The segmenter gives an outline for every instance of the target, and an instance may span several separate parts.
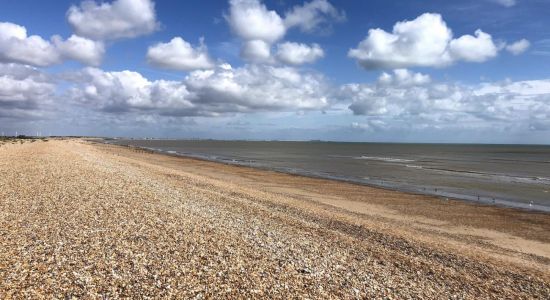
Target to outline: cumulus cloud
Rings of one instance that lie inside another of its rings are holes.
[[[271,45],[264,41],[260,40],[252,40],[244,42],[241,48],[240,55],[245,60],[253,62],[272,62],[271,53]]]
[[[68,59],[72,59],[92,66],[99,66],[105,53],[105,48],[103,43],[80,37],[76,35],[72,35],[67,40],[63,40],[58,36],[54,36],[52,39],[55,46],[61,56]]]
[[[483,62],[491,58],[496,56],[498,51],[496,46],[493,42],[492,37],[488,34],[480,30],[476,30],[475,37],[471,35],[464,35],[456,39],[451,40],[449,44],[449,51],[453,60],[462,60],[470,62]]]
[[[271,60],[271,45],[285,35],[286,29],[283,20],[276,11],[270,10],[258,0],[231,0],[229,12],[225,17],[230,26],[231,30],[239,37],[244,40],[240,53],[241,57],[246,60],[254,62],[267,61]]]
[[[506,46],[506,50],[512,54],[514,55],[518,55],[523,53],[530,47],[530,43],[529,41],[525,39],[522,39]]]
[[[48,66],[59,62],[60,58],[59,54],[51,43],[36,35],[27,36],[27,31],[25,27],[11,23],[0,23],[0,61],[9,62],[16,62],[25,64],[29,64],[37,66]]]
[[[281,61],[287,64],[298,65],[306,63],[312,63],[317,60],[324,56],[324,52],[322,48],[317,44],[312,44],[311,46],[300,43],[287,42],[277,45],[277,58]]]
[[[76,81],[79,85],[69,90],[70,97],[74,100],[99,108],[104,111],[111,112],[122,112],[135,110],[142,111],[147,111],[155,109],[168,112],[174,109],[187,109],[193,106],[187,99],[189,93],[184,85],[174,81],[156,80],[158,81],[150,81],[137,72],[127,70],[118,72],[108,72],[95,68],[86,68],[76,74],[71,74],[71,79]]]
[[[209,69],[214,67],[214,64],[208,54],[207,48],[203,39],[200,40],[200,44],[196,47],[194,47],[189,43],[180,37],[174,37],[169,43],[159,43],[148,48],[147,55],[147,59],[150,64],[162,68],[186,71],[200,69]]]
[[[112,40],[124,38],[130,38],[151,33],[159,28],[159,24],[156,19],[154,3],[150,0],[116,0],[111,3],[104,2],[98,3],[91,0],[85,0],[78,6],[72,5],[67,12],[67,20],[77,35],[97,40]]]
[[[300,6],[298,5],[293,7],[285,16],[284,22],[287,28],[298,27],[305,32],[311,32],[320,29],[323,25],[330,24],[331,21],[335,21],[340,22],[346,19],[345,13],[343,11],[339,11],[330,3],[326,0],[315,0],[305,3]]]
[[[429,83],[431,80],[430,76],[420,73],[415,73],[410,71],[406,69],[395,69],[392,74],[387,73],[385,72],[379,77],[378,82],[381,84],[401,86],[406,86],[421,85]]]
[[[148,80],[138,73],[130,71],[114,72],[107,72],[94,68],[87,68],[72,77],[77,85],[69,89],[69,97],[75,101],[109,112],[125,112],[140,111],[153,112],[159,115],[196,116],[213,116],[228,113],[267,111],[319,110],[329,106],[328,87],[321,75],[300,72],[294,68],[252,65],[234,69],[228,63],[211,70],[199,70],[191,72],[183,81]]]
[[[261,40],[268,43],[272,43],[282,38],[286,34],[286,29],[283,20],[276,11],[268,10],[267,7],[258,0],[230,0],[230,6],[229,13],[226,18],[232,30],[236,35],[245,40]]]
[[[399,22],[395,24],[391,33],[378,28],[369,30],[367,37],[355,48],[349,50],[348,56],[357,60],[360,65],[367,69],[403,68],[419,66],[430,67],[440,67],[447,66],[457,61],[483,62],[497,55],[498,49],[490,35],[480,30],[475,31],[475,36],[467,35],[454,39],[452,32],[439,14],[431,13],[425,13],[413,20]]]
[[[231,29],[237,36],[243,40],[243,44],[241,50],[241,57],[246,60],[254,62],[272,62],[275,60],[271,56],[271,49],[272,45],[284,37],[288,29],[294,27],[298,27],[303,31],[310,32],[318,29],[324,24],[328,24],[333,20],[343,20],[346,16],[337,10],[327,0],[315,0],[305,3],[301,6],[296,6],[288,12],[284,18],[279,15],[276,11],[270,10],[259,0],[230,0],[230,6],[229,13],[225,17]],[[318,57],[320,47],[315,47],[311,51],[315,52]],[[290,48],[290,46],[281,46],[284,48]],[[283,55],[286,59],[289,56]]]
[[[0,118],[4,118],[8,117],[15,118],[23,118],[36,117],[41,115],[40,106],[50,103],[55,91],[55,85],[48,76],[36,69],[31,67],[12,63],[6,64],[0,63]]]
[[[94,65],[99,65],[105,52],[103,43],[94,41],[74,35],[65,40],[58,36],[52,37],[52,42],[44,40],[42,37],[34,35],[27,36],[27,32],[26,27],[11,23],[0,23],[0,61],[7,62],[13,62],[38,66],[49,66],[60,63],[64,60],[71,59],[79,61],[85,64]]]
[[[341,87],[341,98],[351,102],[349,108],[356,115],[368,116],[368,121],[379,121],[377,129],[397,128],[402,130],[412,126],[427,128],[452,128],[450,127],[477,129],[486,128],[501,128],[505,126],[516,126],[528,130],[540,129],[550,116],[550,79],[543,80],[521,81],[516,82],[508,81],[475,85],[463,85],[455,83],[447,83],[431,82],[426,80],[410,81],[415,76],[410,72],[405,77],[405,85],[393,75],[381,76],[378,82],[371,84],[348,84]],[[419,79],[425,75],[417,74]],[[391,80],[387,80],[387,76],[392,76]]]
[[[329,102],[327,89],[328,85],[322,76],[312,73],[305,73],[290,67],[278,67],[251,65],[241,68],[234,69],[227,65],[223,65],[215,71],[193,72],[185,81],[191,91],[199,95],[202,103],[213,102],[220,102],[233,108],[237,111],[264,110],[271,111],[277,111],[315,110],[327,107]]]

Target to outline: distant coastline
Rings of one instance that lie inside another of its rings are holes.
[[[205,138],[173,138],[169,137],[165,138],[155,137],[114,137],[92,136],[66,136],[73,138],[83,138],[92,140],[99,139],[107,141],[112,140],[131,140],[138,141],[142,140],[161,141],[205,141],[228,142],[278,142],[311,143],[338,143],[361,144],[380,144],[413,145],[452,145],[475,146],[527,146],[525,147],[534,146],[550,147],[550,142],[546,144],[528,143],[485,143],[475,142],[471,143],[459,142],[419,142],[397,141],[379,141],[335,140],[330,140],[306,139],[302,140],[298,139],[296,140],[288,139],[290,140],[280,139],[227,139]]]

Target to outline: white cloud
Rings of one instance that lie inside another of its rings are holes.
[[[0,22],[0,61],[5,62],[12,62],[44,67],[60,63],[64,60],[69,59],[73,59],[89,65],[99,65],[105,52],[103,43],[94,41],[73,35],[68,39],[64,41],[61,37],[57,36],[52,37],[52,42],[45,40],[41,37],[36,35],[28,36],[26,28],[17,24]]]
[[[245,60],[253,62],[271,62],[271,45],[261,40],[252,40],[244,42],[241,48],[240,55]]]
[[[395,24],[391,33],[385,31],[379,28],[375,29],[370,29],[367,37],[359,43],[358,47],[349,51],[348,56],[356,59],[366,69],[402,68],[418,66],[431,67],[441,67],[449,65],[456,61],[462,60],[473,62],[483,62],[497,55],[498,49],[492,40],[491,36],[477,29],[476,36],[465,35],[453,40],[453,34],[439,14],[426,13],[411,21],[402,21]]]
[[[99,69],[93,68],[85,68],[72,78],[81,84],[77,87],[73,87],[70,91],[71,97],[76,101],[85,103],[109,112],[116,112],[136,110],[142,110],[146,111],[154,109],[170,111],[173,109],[185,109],[189,108],[193,105],[186,99],[189,94],[184,85],[174,81],[157,80],[152,82],[143,77],[140,73],[126,70],[119,72],[105,72]]]
[[[208,54],[207,48],[202,38],[200,41],[200,46],[194,47],[180,37],[174,37],[169,43],[159,43],[148,48],[147,55],[147,59],[150,64],[162,68],[186,71],[200,69],[209,69],[214,67],[214,64]]]
[[[351,128],[355,130],[362,131],[368,131],[370,132],[382,130],[387,128],[388,124],[385,122],[381,120],[367,120],[364,122],[352,122],[351,124]]]
[[[49,42],[36,35],[27,36],[27,32],[25,27],[11,23],[0,23],[0,61],[7,62],[14,62],[39,66],[46,66],[58,63],[61,59],[58,52],[53,45]]]
[[[109,112],[121,112],[144,111],[161,115],[188,116],[213,116],[228,113],[267,111],[319,110],[329,106],[328,86],[322,77],[316,74],[304,73],[293,68],[252,65],[234,69],[229,64],[223,64],[212,70],[193,71],[182,82],[161,80],[151,81],[136,72],[129,71],[115,72],[107,72],[93,68],[87,68],[72,77],[76,84],[69,93],[72,100]]]
[[[105,52],[105,48],[103,42],[94,41],[74,35],[73,35],[64,41],[58,36],[52,37],[53,43],[60,54],[64,58],[76,60],[88,65],[96,66],[100,65]]]
[[[55,91],[55,85],[45,74],[34,68],[17,64],[10,63],[8,64],[0,64],[0,118],[12,117],[13,118],[23,118],[36,117],[41,116],[40,107],[50,103]]]
[[[364,130],[368,131],[372,129],[371,128],[370,124],[365,123],[353,122],[352,121],[351,126],[353,129]]]
[[[202,103],[209,103],[216,102],[236,111],[252,111],[256,110],[277,111],[316,110],[327,107],[329,103],[328,94],[328,85],[322,76],[315,74],[301,72],[295,68],[251,65],[241,68],[233,69],[227,65],[210,72],[193,72],[185,81],[189,89],[198,95]]]
[[[296,6],[288,12],[284,19],[275,10],[270,10],[259,0],[230,0],[230,6],[229,13],[225,17],[232,30],[237,36],[243,40],[241,51],[241,57],[247,61],[256,62],[273,62],[274,58],[271,55],[271,46],[284,37],[288,29],[294,27],[298,27],[307,32],[317,30],[324,24],[328,24],[332,20],[342,20],[346,17],[342,12],[338,12],[327,0],[315,0],[308,2],[301,6]],[[308,61],[309,57],[312,55],[318,58],[320,47],[312,47],[310,53],[301,58],[288,56],[282,53],[282,62],[293,61],[289,64],[299,64],[298,60],[305,59],[304,63]],[[290,46],[284,46],[282,47],[290,50]],[[295,53],[297,56],[302,54]]]
[[[515,0],[489,0],[495,3],[499,4],[506,7],[511,7],[516,5],[517,3],[517,1]]]
[[[345,13],[339,11],[330,3],[326,0],[313,0],[313,1],[305,3],[301,6],[295,6],[293,9],[286,13],[284,21],[287,28],[298,27],[305,32],[311,32],[319,29],[324,24],[328,24],[331,20],[340,21],[344,21],[346,18]]]
[[[90,0],[82,1],[79,7],[74,5],[70,7],[67,13],[67,20],[77,35],[97,40],[111,40],[125,38],[130,38],[142,35],[148,34],[158,29],[159,24],[156,20],[154,4],[151,0],[116,0],[111,3],[104,2],[98,3]]]
[[[312,44],[311,46],[300,43],[287,42],[277,45],[277,58],[281,61],[287,64],[298,65],[306,63],[312,63],[317,60],[324,56],[324,52],[322,48],[317,44]]]
[[[464,35],[451,41],[449,45],[449,49],[451,56],[456,60],[462,60],[470,62],[484,62],[497,55],[498,50],[490,35],[480,30],[476,30],[475,37],[471,35]]]
[[[399,86],[403,86],[420,85],[429,83],[431,80],[430,76],[420,73],[414,73],[406,69],[393,69],[393,74],[389,74],[385,72],[379,77],[378,82],[381,84],[394,85]]]
[[[523,53],[530,47],[530,43],[529,41],[525,39],[522,39],[506,46],[506,50],[512,54],[514,55],[518,55]]]
[[[259,0],[230,0],[230,4],[229,15],[225,16],[231,28],[236,35],[245,40],[262,40],[269,43],[275,42],[283,37],[288,29],[294,27],[299,27],[302,31],[309,32],[319,29],[321,25],[330,23],[332,20],[341,21],[345,20],[345,14],[339,11],[326,0],[315,0],[307,2],[300,6],[296,6],[286,13],[283,19],[275,10],[270,10]]]
[[[23,40],[27,39],[27,32],[25,27],[15,24],[7,22],[0,22],[0,40],[7,40],[12,39]]]
[[[258,0],[231,0],[229,14],[226,18],[232,30],[236,35],[245,40],[261,40],[270,44],[282,38],[286,34],[286,29],[282,19],[275,11],[266,9],[268,8]]]
[[[453,83],[432,83],[425,80],[419,80],[416,84],[407,79],[408,84],[404,85],[392,75],[387,74],[380,77],[379,81],[374,84],[348,84],[341,87],[341,99],[352,103],[348,106],[354,114],[368,116],[369,122],[376,120],[380,121],[384,124],[386,129],[390,128],[402,130],[413,127],[420,128],[465,128],[477,130],[485,128],[496,129],[512,126],[526,130],[550,130],[550,122],[546,121],[550,118],[550,79],[513,82],[509,81],[474,85],[464,85]],[[387,80],[387,76],[392,76],[391,80]],[[411,78],[411,73],[404,78]]]

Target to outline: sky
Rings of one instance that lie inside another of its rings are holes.
[[[328,140],[339,141],[550,144],[550,0],[405,1],[272,0],[186,1],[166,0],[62,1],[0,0],[0,130],[2,134],[85,135],[120,137],[192,138],[271,140]]]

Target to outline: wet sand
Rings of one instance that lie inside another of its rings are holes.
[[[168,156],[135,149],[76,140],[52,140],[0,145],[0,298],[104,297],[219,298],[360,298],[364,297],[421,298],[547,298],[550,292],[550,215],[546,214],[408,194],[327,180],[310,178],[179,157]]]

